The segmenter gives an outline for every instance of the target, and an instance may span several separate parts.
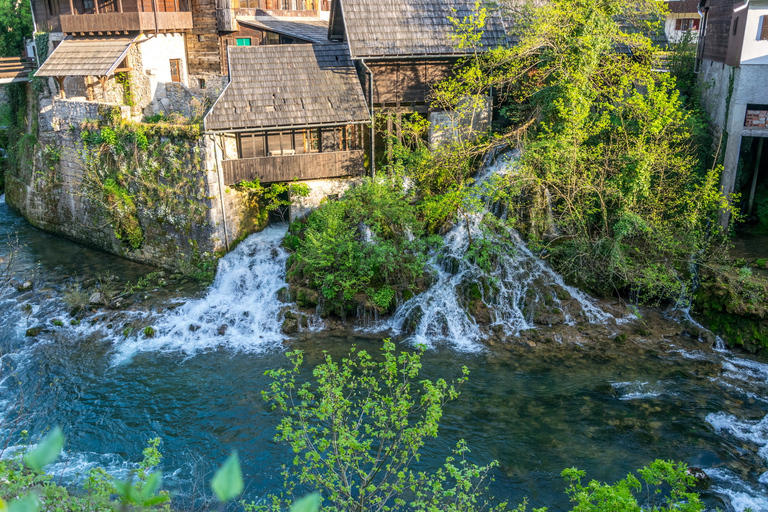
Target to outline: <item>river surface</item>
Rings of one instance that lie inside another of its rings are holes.
[[[156,327],[158,335],[150,340],[124,331],[112,317],[95,315],[73,326],[62,296],[70,282],[106,273],[131,282],[153,270],[44,233],[28,225],[0,200],[0,241],[15,233],[23,245],[15,267],[20,278],[34,281],[34,292],[0,294],[0,346],[3,370],[0,379],[0,439],[7,457],[21,441],[20,430],[28,429],[33,440],[51,426],[60,425],[67,435],[66,454],[49,470],[76,487],[90,467],[101,466],[121,477],[135,466],[148,439],[161,436],[165,487],[175,491],[178,504],[200,503],[212,471],[234,448],[239,452],[246,481],[246,498],[255,500],[281,488],[280,467],[292,458],[287,448],[272,441],[279,418],[260,398],[268,382],[264,370],[286,365],[285,350],[305,349],[308,367],[319,362],[324,350],[339,358],[353,345],[375,351],[381,342],[367,335],[335,337],[310,331],[295,339],[284,339],[270,315],[280,308],[274,294],[282,282],[283,253],[271,246],[280,234],[275,230],[251,237],[222,261],[217,280],[203,298],[185,289],[167,291],[163,305],[148,305],[129,314]],[[553,340],[544,349],[514,350],[477,343],[434,342],[424,357],[424,376],[431,378],[459,376],[462,364],[472,372],[460,398],[447,406],[439,437],[427,445],[421,467],[434,469],[462,437],[469,443],[471,462],[484,464],[498,459],[492,493],[514,505],[526,497],[532,505],[568,510],[560,470],[574,466],[587,471],[588,478],[612,482],[658,458],[679,460],[705,469],[713,482],[704,495],[710,509],[768,511],[768,361],[714,350],[700,342],[680,335],[640,343],[606,344],[595,350],[588,343],[562,345]],[[29,414],[14,424],[16,407],[23,396]],[[28,328],[43,325],[48,329],[36,337],[24,336]],[[50,323],[55,317],[65,324],[59,328]],[[7,254],[7,244],[1,243],[0,256]]]

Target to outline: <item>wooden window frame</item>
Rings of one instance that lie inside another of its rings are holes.
[[[764,15],[763,17],[762,15],[762,28],[760,36],[760,40],[768,40],[768,15]]]
[[[181,59],[170,59],[169,62],[171,78],[171,81],[177,83],[182,83],[182,68]],[[174,66],[175,64],[176,74],[174,74]]]
[[[241,38],[235,38],[235,44],[237,47],[246,46],[252,46],[252,38],[250,37],[245,37]],[[239,44],[240,42],[241,41],[246,41],[249,43],[243,45]]]
[[[322,152],[322,136],[320,128],[316,128],[314,129],[308,129],[304,131],[304,145],[305,153],[317,153]],[[317,137],[315,139],[311,136],[316,133]],[[315,148],[312,147],[314,142]]]

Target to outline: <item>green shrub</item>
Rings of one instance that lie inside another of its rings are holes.
[[[329,310],[344,316],[361,302],[383,309],[389,307],[397,291],[409,289],[415,290],[424,285],[427,279],[426,266],[430,245],[435,241],[426,236],[423,223],[417,217],[407,195],[391,183],[368,180],[358,187],[351,189],[338,201],[326,201],[301,224],[292,226],[293,236],[288,243],[295,248],[288,274],[291,284],[318,290],[322,293]]]

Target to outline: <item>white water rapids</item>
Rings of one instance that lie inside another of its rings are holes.
[[[531,253],[516,231],[507,229],[506,245],[499,255],[499,260],[493,273],[489,274],[466,257],[472,240],[482,238],[481,221],[492,205],[486,202],[484,212],[470,214],[468,222],[457,222],[445,237],[445,244],[429,262],[437,277],[436,283],[423,293],[412,298],[400,306],[389,320],[374,327],[379,330],[388,330],[395,334],[412,333],[411,340],[429,346],[440,339],[463,351],[475,351],[481,348],[480,342],[486,335],[472,316],[468,313],[461,294],[468,283],[491,285],[479,286],[484,304],[489,307],[492,317],[491,326],[500,326],[507,335],[514,335],[525,329],[534,328],[533,310],[525,311],[526,300],[543,305],[547,301],[550,307],[558,308],[565,301],[552,287],[566,291],[569,298],[577,302],[585,320],[595,323],[606,321],[611,317],[600,309],[591,298],[577,289],[570,286],[540,258]],[[488,194],[486,188],[493,176],[501,176],[514,172],[519,152],[504,153],[480,172],[475,181],[476,196],[482,200]],[[565,308],[561,308],[566,325],[576,321]],[[534,286],[534,280],[545,286]]]
[[[286,231],[285,225],[276,225],[249,237],[239,244],[236,249],[220,260],[215,279],[203,298],[189,301],[155,320],[150,326],[156,331],[154,337],[148,337],[140,331],[130,339],[117,344],[117,362],[125,361],[139,351],[181,351],[189,354],[223,345],[229,349],[253,352],[278,347],[285,337],[281,330],[281,310],[284,305],[276,299],[278,291],[287,286],[285,279],[285,268],[288,255],[280,245]]]

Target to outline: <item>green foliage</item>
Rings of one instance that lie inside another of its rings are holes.
[[[21,55],[24,49],[24,39],[32,36],[33,27],[32,22],[32,15],[30,9],[30,4],[27,2],[12,0],[0,0],[0,27],[4,27],[0,32],[0,57],[16,57]]]
[[[129,72],[120,72],[115,75],[116,82],[121,85],[122,85],[124,93],[124,104],[128,106],[133,106],[136,104],[135,95],[131,83],[130,76]]]
[[[257,176],[253,181],[242,181],[235,185],[236,190],[247,192],[248,196],[247,200],[249,207],[258,210],[256,223],[259,227],[265,223],[270,212],[276,212],[284,222],[290,206],[296,198],[307,197],[311,191],[309,186],[305,183],[299,183],[296,179],[292,182],[274,183],[267,187],[262,186]]]
[[[244,484],[238,456],[235,450],[217,471],[211,481],[211,487],[219,500],[222,503],[232,500],[241,494],[244,488]]]
[[[34,471],[41,471],[43,467],[53,462],[59,455],[64,444],[65,439],[63,433],[59,427],[57,427],[40,442],[36,448],[25,454],[24,459],[25,464]]]
[[[296,249],[290,260],[288,276],[290,284],[322,291],[326,309],[343,317],[361,302],[383,310],[392,306],[396,292],[406,290],[417,291],[424,286],[428,278],[425,267],[432,239],[427,238],[423,224],[417,217],[407,195],[391,182],[367,181],[357,187],[349,190],[337,201],[326,201],[302,223],[292,226],[292,233],[295,237],[289,241]]]
[[[768,349],[768,281],[749,267],[734,268],[723,266],[711,265],[701,270],[700,285],[694,294],[694,306],[702,315],[710,329],[719,334],[732,346],[740,346],[751,352]]]
[[[467,511],[484,509],[491,504],[482,494],[489,473],[496,463],[481,468],[468,463],[464,457],[469,450],[463,442],[459,443],[453,456],[447,458],[444,466],[433,473],[414,471],[412,467],[427,440],[436,436],[445,404],[459,396],[459,388],[467,379],[468,371],[465,367],[456,382],[419,380],[423,347],[416,352],[396,354],[394,344],[386,339],[382,348],[382,360],[377,360],[366,352],[353,349],[349,356],[338,363],[327,355],[324,363],[313,369],[315,382],[300,384],[296,382],[303,360],[301,350],[288,353],[293,368],[266,372],[273,382],[263,396],[283,415],[275,441],[290,444],[296,454],[292,468],[285,471],[286,487],[282,497],[273,497],[273,510],[279,510],[281,502],[288,502],[297,484],[321,490],[328,510],[419,510]],[[502,510],[506,504],[500,504],[488,510]]]
[[[138,249],[144,240],[144,234],[139,222],[137,209],[133,198],[126,189],[117,184],[113,179],[109,178],[103,183],[104,195],[104,204],[108,205],[111,222],[116,237],[120,240],[124,240],[134,249]]]
[[[126,250],[140,249],[147,236],[155,237],[175,234],[174,240],[192,240],[182,235],[190,235],[194,227],[205,227],[208,198],[204,194],[204,175],[198,142],[200,126],[152,125],[122,122],[119,109],[104,107],[99,113],[105,120],[104,126],[88,121],[81,124],[82,157],[86,168],[83,191],[89,205],[110,224],[117,238],[124,242]],[[208,259],[201,256],[192,245],[178,242],[164,246],[169,256],[176,256],[180,270],[191,276],[200,274],[207,278],[208,272],[186,271],[200,262]]]
[[[568,483],[566,492],[576,505],[571,512],[638,512],[647,511],[660,512],[664,511],[697,512],[703,511],[704,507],[696,493],[687,490],[695,485],[695,478],[688,473],[686,464],[657,460],[639,471],[643,483],[631,473],[624,479],[611,485],[591,480],[585,487],[580,483],[585,473],[575,468],[566,469],[561,473]],[[638,502],[637,494],[643,490],[645,484],[646,495],[641,497],[642,505]],[[663,485],[669,486],[672,490],[663,495]]]
[[[720,209],[731,209],[718,190],[720,167],[707,171],[708,132],[705,118],[698,112],[700,91],[687,67],[693,57],[690,43],[677,48],[670,65],[678,75],[653,71],[661,56],[650,37],[662,29],[661,3],[650,0],[631,2],[557,0],[532,7],[527,5],[511,14],[519,44],[509,48],[496,48],[463,60],[455,76],[438,85],[434,94],[437,107],[460,107],[464,98],[486,93],[492,88],[512,129],[493,138],[523,141],[522,163],[507,183],[512,226],[524,229],[531,242],[547,254],[554,267],[575,283],[598,294],[627,293],[638,300],[653,303],[691,294],[692,283],[687,270],[693,254],[701,259],[720,237],[715,219]],[[443,212],[472,210],[453,206],[467,201],[460,188],[437,187],[435,195],[423,202],[429,218],[439,218]],[[458,22],[457,37],[470,41],[475,19]],[[454,183],[467,182],[460,173]],[[439,184],[448,180],[422,180]],[[687,89],[682,96],[677,84]]]

